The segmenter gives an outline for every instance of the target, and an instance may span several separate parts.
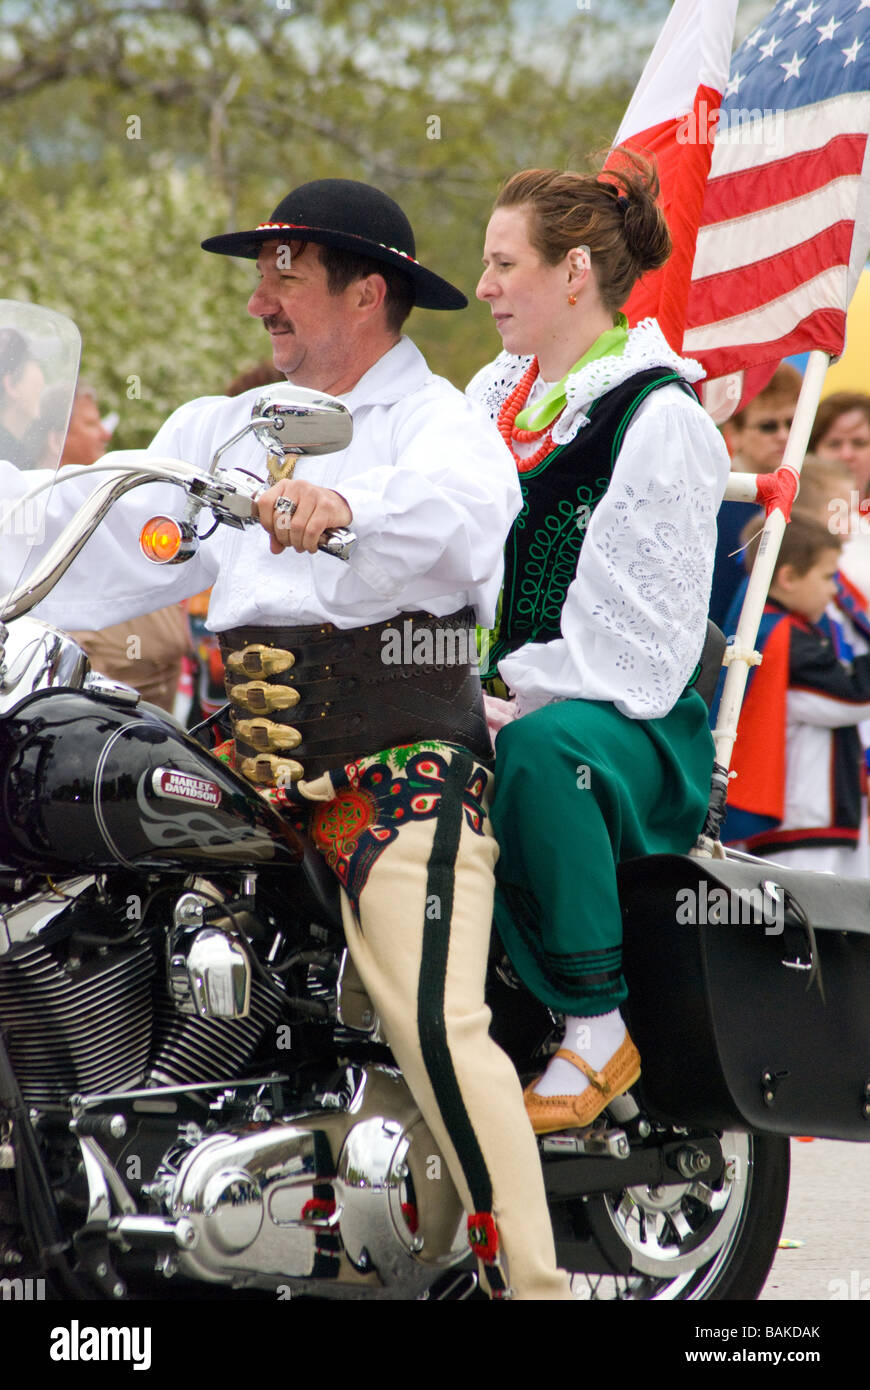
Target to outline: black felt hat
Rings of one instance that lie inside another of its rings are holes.
[[[358,181],[339,179],[322,179],[303,184],[280,201],[268,221],[251,230],[211,237],[202,242],[203,249],[220,254],[256,259],[263,244],[268,241],[283,238],[327,245],[381,261],[405,273],[414,285],[416,307],[450,310],[467,307],[467,298],[448,282],[425,268],[416,260],[414,235],[410,223],[398,204],[378,189]]]

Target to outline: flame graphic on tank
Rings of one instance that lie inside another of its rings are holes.
[[[204,848],[222,849],[222,859],[230,856],[244,861],[256,853],[267,859],[273,857],[273,846],[268,836],[258,827],[233,824],[230,832],[227,825],[198,806],[185,812],[178,801],[174,802],[172,813],[163,813],[147,800],[146,789],[152,775],[149,769],[139,779],[136,795],[144,834],[153,845],[167,850],[194,845]]]

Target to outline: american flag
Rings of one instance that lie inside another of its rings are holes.
[[[780,0],[738,50],[731,62],[698,231],[682,349],[706,367],[705,402],[716,418],[724,418],[759,392],[783,357],[817,347],[837,357],[844,348],[847,309],[870,248],[870,0]]]

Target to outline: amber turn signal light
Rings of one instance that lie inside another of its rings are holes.
[[[175,564],[184,562],[192,557],[198,546],[198,539],[192,526],[188,523],[179,522],[167,516],[151,517],[142,529],[139,539],[140,548],[146,559],[157,564]]]

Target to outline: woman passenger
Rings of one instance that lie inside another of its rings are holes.
[[[664,264],[671,238],[656,199],[658,180],[648,163],[624,151],[622,164],[598,177],[535,168],[517,173],[501,190],[488,226],[478,296],[490,306],[504,349],[470,384],[468,393],[489,411],[514,455],[526,501],[507,543],[504,591],[491,654],[510,701],[489,702],[499,723],[493,823],[500,845],[496,922],[513,965],[531,990],[566,1019],[564,1042],[541,1077],[526,1089],[527,1110],[537,1133],[587,1125],[640,1075],[640,1059],[619,1011],[627,992],[621,969],[621,916],[615,870],[621,858],[690,849],[705,817],[713,753],[706,706],[692,686],[704,640],[719,507],[730,466],[725,445],[690,387],[704,371],[672,350],[653,319],[629,330],[621,309],[639,275]]]

